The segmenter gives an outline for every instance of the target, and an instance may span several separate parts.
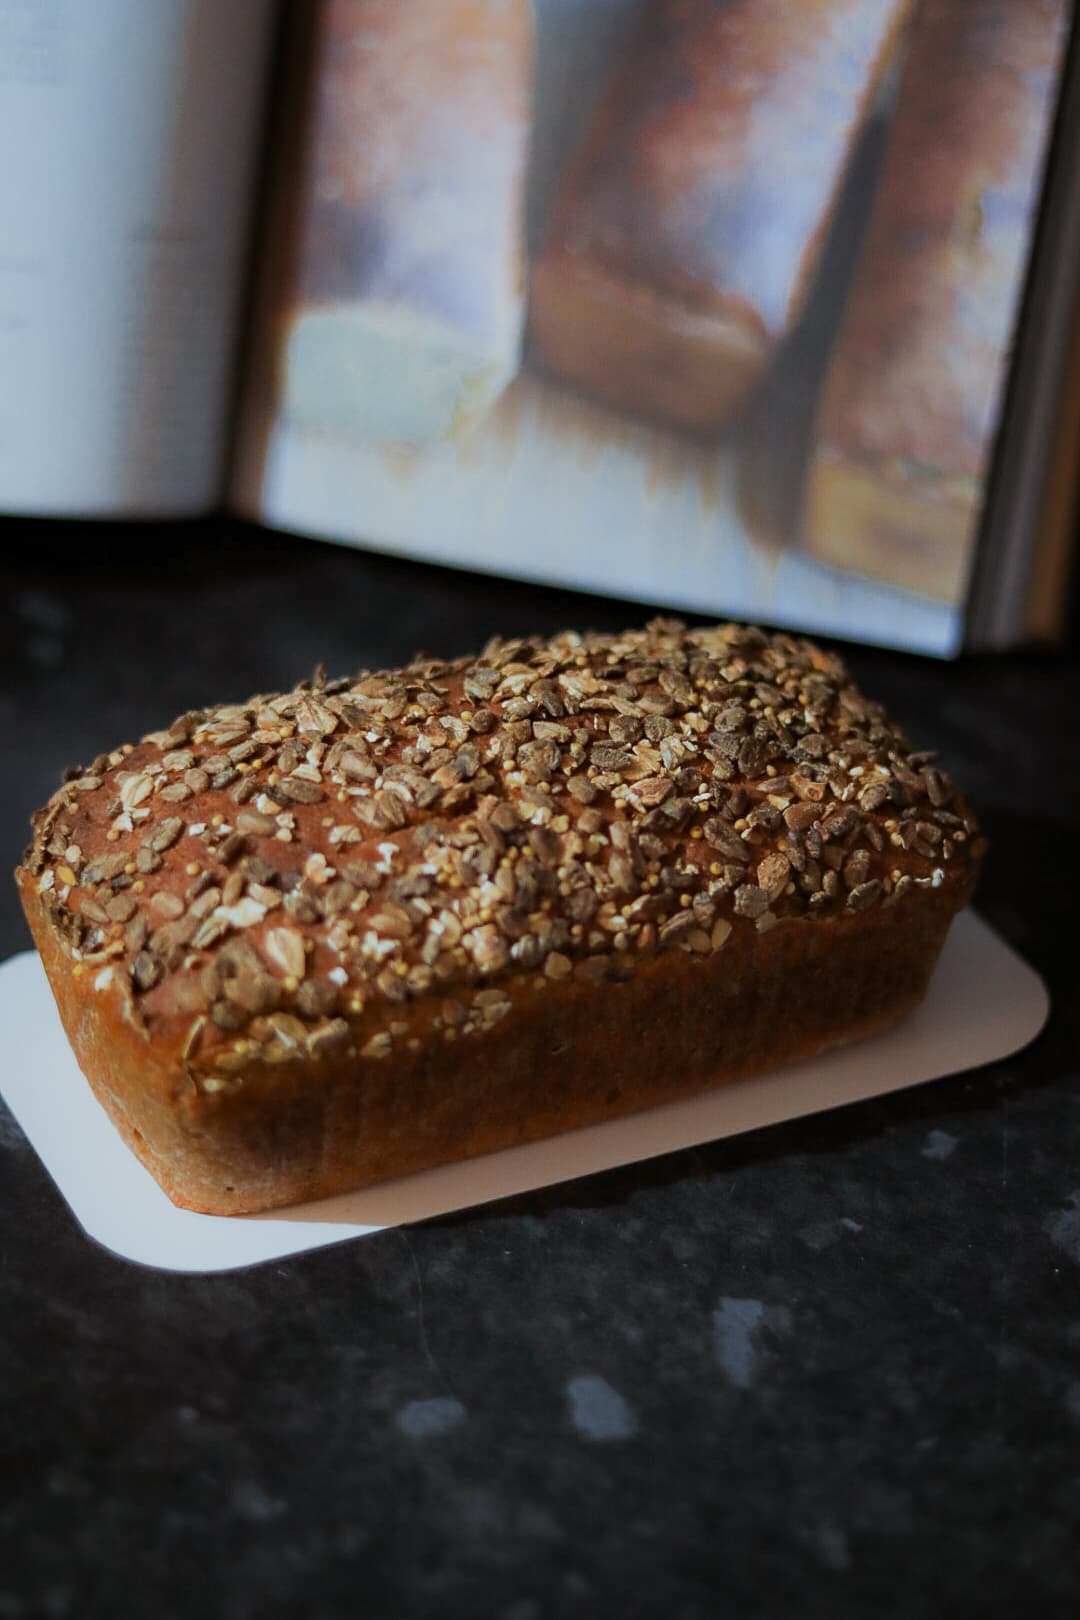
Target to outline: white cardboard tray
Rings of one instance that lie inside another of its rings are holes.
[[[1030,1042],[1041,1031],[1050,1007],[1040,978],[970,910],[955,921],[924,1004],[899,1029],[698,1097],[536,1143],[397,1180],[376,1188],[254,1217],[214,1217],[177,1209],[124,1145],[82,1077],[66,1040],[37,954],[25,953],[0,964],[0,1021],[7,1037],[0,1092],[86,1233],[116,1254],[149,1266],[181,1272],[223,1271],[293,1254],[487,1202],[883,1094],[1004,1058]]]

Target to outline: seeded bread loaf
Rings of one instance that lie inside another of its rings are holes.
[[[318,93],[304,195],[309,199],[301,234],[298,300],[285,339],[284,398],[289,418],[302,425],[383,443],[419,444],[442,437],[489,407],[517,370],[524,313],[524,177],[531,113],[533,11],[528,0],[331,0],[323,9],[313,74]]]
[[[829,564],[952,603],[963,599],[1032,234],[1070,9],[1064,0],[985,0],[977,6],[926,0],[916,16],[881,181],[876,193],[865,245],[824,386],[807,480],[804,537],[807,550]]]
[[[733,626],[694,630],[659,620],[642,632],[492,642],[478,659],[430,661],[191,714],[74,772],[35,819],[34,840],[17,875],[25,910],[79,1063],[125,1139],[179,1205],[236,1214],[319,1197],[650,1106],[889,1026],[919,1002],[953,915],[970,897],[982,848],[972,815],[945,775],[852,686],[839,660],[804,641]]]
[[[542,366],[616,409],[701,435],[722,428],[739,408],[802,307],[855,142],[910,6],[901,0],[650,0],[636,42],[619,70],[557,200],[548,242],[530,277],[530,344]]]

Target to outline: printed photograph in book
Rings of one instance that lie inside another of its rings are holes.
[[[580,0],[327,0],[311,12],[282,166],[289,194],[272,227],[261,324],[269,357],[249,379],[239,470],[239,499],[271,524],[455,564],[937,653],[957,650],[1053,128],[1073,7],[1052,0]]]

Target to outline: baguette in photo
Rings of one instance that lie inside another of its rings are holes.
[[[804,544],[821,561],[930,597],[957,603],[965,591],[1032,236],[1069,12],[1066,0],[984,0],[978,6],[926,0],[914,24],[890,141],[857,275],[832,356],[819,409],[805,493]]]
[[[533,37],[530,0],[329,0],[315,52],[316,98],[296,301],[284,335],[283,410],[296,425],[382,444],[420,444],[440,439],[485,413],[518,369],[523,321],[524,183],[531,110]]]
[[[802,307],[854,147],[908,13],[908,0],[816,0],[800,6],[777,0],[650,0],[636,41],[619,70],[557,199],[545,249],[530,275],[530,353],[542,367],[616,410],[702,436],[722,430],[742,405]]]

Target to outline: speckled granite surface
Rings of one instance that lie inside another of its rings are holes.
[[[139,1615],[266,1620],[299,1613],[394,1620],[433,1615],[496,1620],[977,1615],[1073,1614],[1080,1582],[1080,1052],[1070,944],[1080,795],[1076,740],[1080,661],[1023,655],[944,666],[865,650],[848,661],[923,747],[939,746],[980,809],[994,845],[981,895],[982,912],[1048,978],[1056,1009],[1042,1039],[1010,1062],[884,1100],[452,1218],[233,1275],[195,1279],[148,1272],[115,1259],[83,1238],[11,1118],[0,1109],[0,1618]],[[568,623],[620,629],[644,610],[431,570],[224,526],[154,531],[81,530],[83,561],[72,560],[69,530],[22,528],[22,559],[0,562],[0,737],[6,762],[0,840],[12,867],[30,814],[65,766],[199,703],[291,683],[321,660],[331,672],[477,646],[491,631],[549,631]],[[0,891],[0,954],[25,948],[27,938],[12,886]]]

